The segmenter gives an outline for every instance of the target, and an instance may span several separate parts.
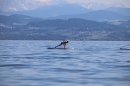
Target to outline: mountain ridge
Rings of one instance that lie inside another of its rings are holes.
[[[43,6],[48,6],[57,5],[61,4],[60,5],[68,4],[72,4],[65,0],[54,0],[56,1],[50,0],[2,0],[4,1],[0,1],[0,10],[7,12],[10,11],[18,11],[29,10],[33,10]],[[120,7],[125,8],[125,6],[120,3],[107,4],[103,3],[90,2],[88,3],[73,3],[73,4],[79,5],[87,9],[95,10],[99,10],[104,9],[111,7]]]
[[[119,20],[129,20],[130,12],[130,8],[121,8],[124,7],[122,4],[117,3],[112,5],[110,4],[94,3],[83,3],[85,4],[79,3],[70,3],[65,0],[54,0],[56,1],[48,0],[23,0],[21,1],[17,0],[13,0],[9,2],[7,2],[14,6],[22,7],[29,9],[28,10],[15,11],[9,12],[0,11],[0,15],[7,15],[18,14],[25,15],[29,16],[42,18],[45,19],[54,19],[58,18],[62,19],[75,18],[82,18],[92,20],[99,21],[110,20],[108,21]],[[96,8],[95,7],[99,9],[99,10],[92,10],[92,8]],[[35,8],[30,9],[27,8],[33,6]],[[27,2],[31,2],[29,6],[28,6]],[[36,2],[35,5],[37,6],[34,6],[34,2]],[[18,5],[13,5],[14,4],[15,4],[18,3]],[[88,6],[90,8],[88,8],[84,6]],[[7,1],[5,0],[4,0],[5,2]],[[103,10],[105,11],[100,11]],[[98,7],[99,5],[99,8]],[[111,8],[108,8],[109,7]]]
[[[47,20],[40,19],[35,18],[22,15],[13,15],[9,16],[5,16],[5,19],[7,20],[0,19],[0,40],[62,40],[64,37],[64,39],[75,40],[85,39],[86,40],[105,40],[109,41],[110,40],[126,41],[130,41],[130,21],[120,21],[116,22],[119,24],[112,24],[108,22],[100,22],[89,20],[82,19],[78,18],[74,18],[66,20],[61,19]],[[0,18],[3,18],[3,15],[0,15]],[[38,20],[36,22],[36,19]],[[8,23],[9,21],[9,25]],[[31,19],[28,19],[29,18]]]
[[[104,10],[115,12],[119,13],[123,15],[130,16],[130,8],[124,8],[118,7],[120,8],[115,7],[111,7]]]
[[[102,21],[115,20],[130,20],[130,16],[126,16],[122,14],[117,13],[112,11],[103,10],[99,10],[97,11],[92,11],[87,13],[81,14],[69,15],[65,15],[52,18],[53,19],[63,19],[76,18],[80,18],[89,20]]]

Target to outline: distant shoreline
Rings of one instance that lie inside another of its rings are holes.
[[[1,40],[0,38],[0,41],[51,41],[49,42],[54,41],[63,41],[61,40],[25,40],[21,39],[23,40],[20,39],[16,40],[12,39],[6,40]],[[83,42],[88,41],[130,41],[130,40],[84,40],[86,41],[82,40],[68,40],[71,41],[85,41]]]

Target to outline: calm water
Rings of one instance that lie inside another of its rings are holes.
[[[79,41],[70,41],[70,43],[66,46],[69,48],[76,48],[73,50],[70,49],[66,50],[47,49],[47,47],[53,47],[59,44],[61,42],[59,41],[8,41],[0,41],[0,86],[130,86],[130,50],[120,50],[120,47],[130,47],[130,43],[129,41],[107,42],[101,42],[85,41],[87,42]]]

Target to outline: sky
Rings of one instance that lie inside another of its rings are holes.
[[[73,3],[84,3],[95,2],[108,4],[119,3],[123,4],[125,7],[130,7],[130,0],[67,0],[68,2]]]

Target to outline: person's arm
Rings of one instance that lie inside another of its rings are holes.
[[[62,45],[63,44],[58,44],[60,45],[55,46],[55,48]]]

